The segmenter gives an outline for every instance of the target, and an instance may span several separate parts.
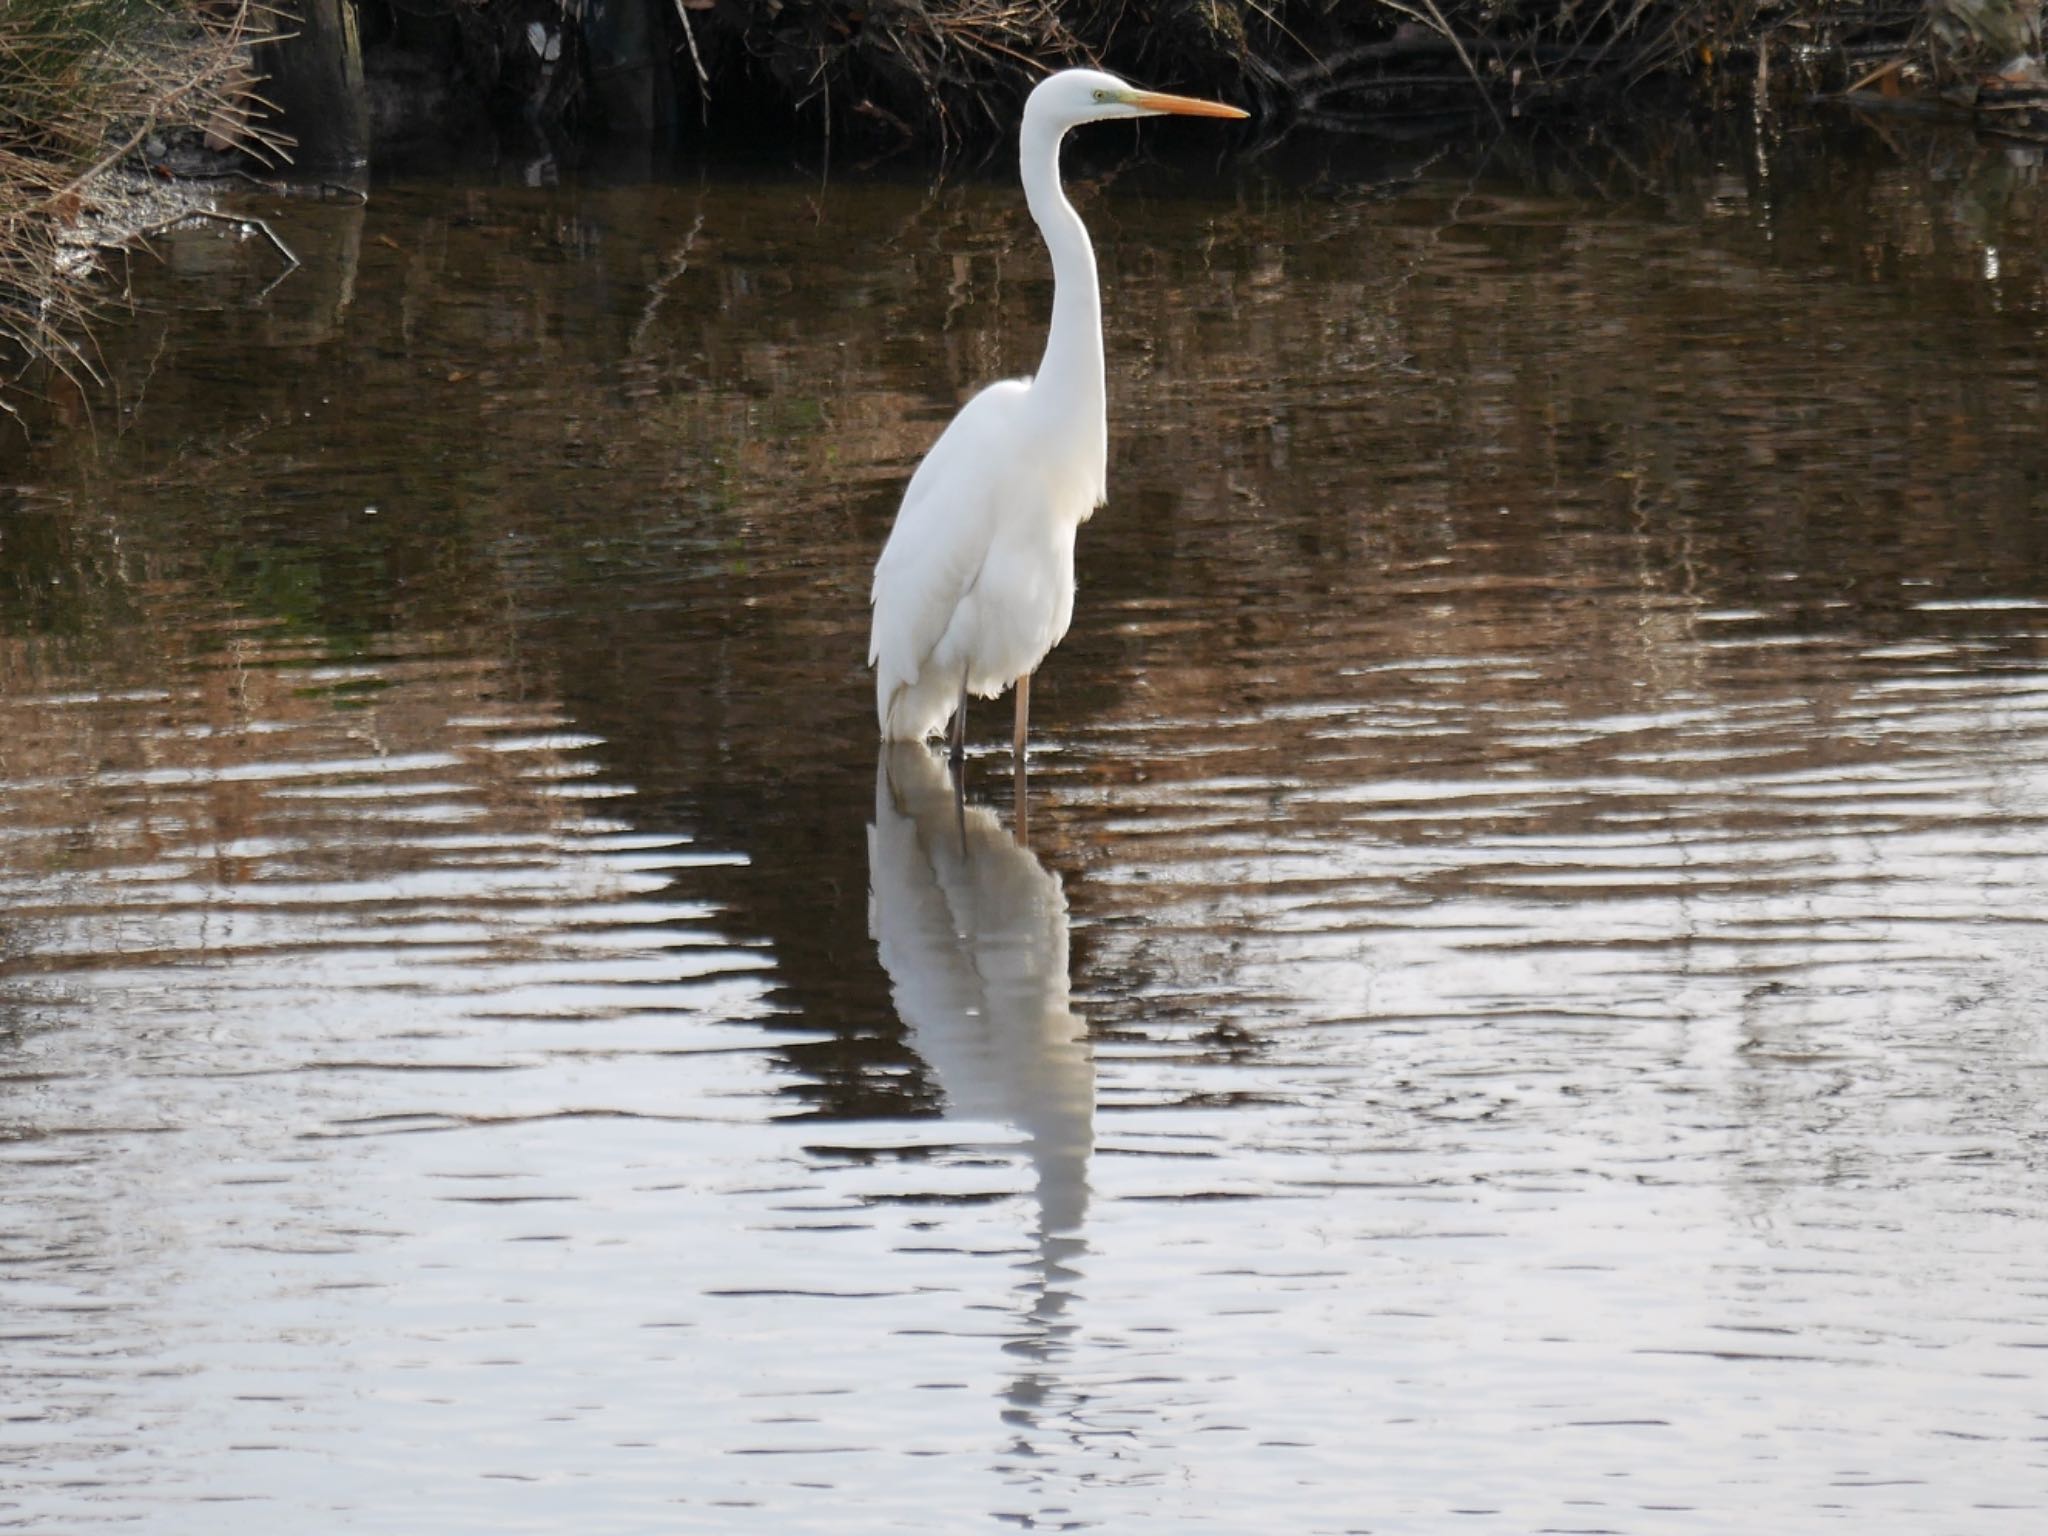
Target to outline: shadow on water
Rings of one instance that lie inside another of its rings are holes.
[[[1,1517],[59,1531],[142,1517],[163,1531],[379,1521],[376,1487],[410,1488],[409,1530],[953,1528],[994,1516],[1022,1524],[1669,1530],[1669,1511],[1767,1529],[1992,1529],[2040,1501],[2039,1113],[2048,706],[2040,339],[2048,311],[2036,160],[1947,139],[1860,148],[1772,132],[1722,145],[1549,143],[1484,162],[1199,170],[1084,148],[1074,167],[1108,291],[1113,501],[1082,533],[1076,627],[1035,683],[1029,847],[999,754],[971,754],[964,803],[928,754],[876,752],[864,653],[866,580],[909,467],[968,390],[1034,362],[1048,296],[1042,254],[1007,184],[705,177],[671,187],[383,187],[367,208],[263,208],[307,266],[274,288],[261,240],[166,239],[139,324],[107,342],[114,404],[6,437],[0,477],[0,1276],[12,1413]]]

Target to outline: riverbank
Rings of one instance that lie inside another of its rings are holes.
[[[556,0],[358,0],[373,131],[387,146],[473,142],[484,135],[529,135],[557,145],[609,134],[691,143],[720,137],[952,152],[999,144],[1013,125],[1023,96],[1047,68],[1088,62],[1158,86],[1219,96],[1249,107],[1266,138],[1305,128],[1410,139],[1555,113],[1607,116],[1637,110],[1644,88],[1723,106],[1760,95],[1781,103],[1820,93],[1869,88],[1967,103],[1978,83],[2039,49],[2039,0],[1637,0],[1629,5],[1553,0],[1153,0],[1139,8],[1123,0],[590,0],[572,10]]]

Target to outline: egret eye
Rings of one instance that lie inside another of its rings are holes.
[[[1094,99],[1099,102],[1103,102],[1109,100],[1109,93],[1103,89],[1096,89],[1093,93]]]

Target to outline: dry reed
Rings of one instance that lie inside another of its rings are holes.
[[[109,297],[100,276],[99,252],[134,239],[162,216],[162,199],[148,197],[121,168],[157,133],[201,127],[248,148],[280,150],[280,139],[250,122],[250,48],[267,33],[273,17],[257,0],[9,0],[0,11],[0,360],[8,369],[0,388],[17,385],[28,371],[47,365],[77,383],[96,378],[88,324]]]

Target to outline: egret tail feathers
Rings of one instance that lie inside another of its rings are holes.
[[[939,669],[927,667],[920,678],[908,680],[890,676],[884,669],[877,672],[877,712],[882,738],[893,741],[923,741],[944,733],[959,703],[958,683],[936,675]]]

